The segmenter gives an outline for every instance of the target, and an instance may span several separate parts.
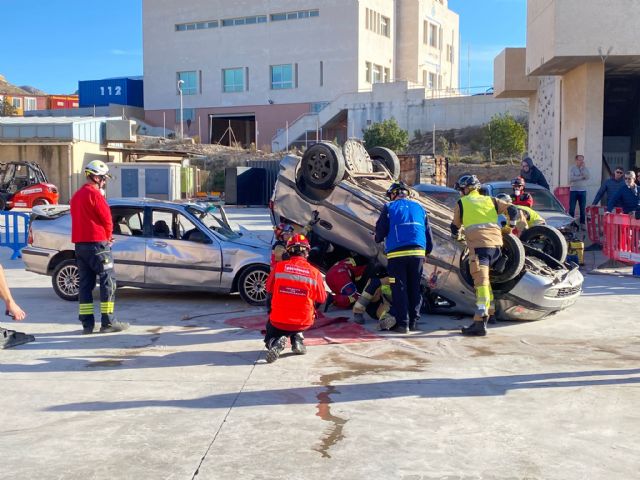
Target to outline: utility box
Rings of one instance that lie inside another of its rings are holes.
[[[252,167],[229,167],[225,169],[225,204],[238,205],[255,206],[266,205],[266,171],[264,168]]]
[[[108,163],[109,172],[112,177],[107,183],[107,198],[121,198],[142,197],[173,201],[181,200],[181,165],[174,163]]]
[[[106,120],[106,142],[128,143],[132,143],[136,142],[136,122],[132,120]]]

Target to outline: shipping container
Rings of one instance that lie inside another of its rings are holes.
[[[136,107],[143,107],[143,79],[124,77],[98,80],[79,81],[79,107],[107,106],[111,104],[125,105]]]
[[[79,102],[78,95],[48,95],[48,109],[52,110],[56,110],[78,108]]]
[[[107,198],[134,197],[145,197],[173,201],[181,199],[181,165],[174,163],[119,163],[109,162],[109,173],[112,177],[107,184]]]

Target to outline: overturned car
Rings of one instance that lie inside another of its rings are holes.
[[[313,227],[311,242],[317,254],[310,259],[325,271],[335,262],[354,252],[381,263],[386,263],[382,245],[374,242],[375,223],[386,200],[385,191],[401,172],[398,159],[392,151],[381,148],[370,149],[368,153],[359,142],[349,139],[342,150],[330,143],[318,143],[309,148],[302,157],[290,155],[282,159],[270,206],[273,222],[288,221],[304,226],[318,210],[320,219]],[[492,272],[492,285],[496,299],[497,317],[502,320],[537,320],[574,304],[582,291],[583,277],[576,264],[564,262],[541,250],[522,242],[513,235],[507,235],[503,251],[508,259],[506,268],[500,273]],[[451,239],[449,226],[454,215],[450,208],[428,196],[416,195],[413,196],[429,214],[434,244],[434,249],[427,259],[423,273],[423,308],[432,313],[459,313],[472,315],[475,310],[475,295],[469,270],[468,251],[465,245]]]

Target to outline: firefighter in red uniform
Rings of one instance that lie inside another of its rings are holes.
[[[269,318],[266,325],[266,333],[264,341],[267,348],[266,361],[271,364],[276,361],[286,345],[287,336],[291,339],[292,351],[296,354],[306,354],[306,348],[303,343],[304,337],[302,333],[313,325],[315,318],[315,307],[326,300],[326,293],[321,273],[307,261],[310,246],[308,241],[304,235],[296,234],[287,242],[287,252],[291,258],[276,263],[267,280],[266,289],[270,296],[269,303]]]
[[[101,324],[100,333],[118,332],[127,328],[128,324],[114,320],[114,306],[116,283],[113,267],[114,263],[111,249],[113,225],[110,208],[105,199],[103,193],[108,176],[108,167],[103,161],[95,160],[89,163],[84,170],[87,181],[73,196],[70,202],[72,225],[72,241],[75,245],[75,256],[79,278],[79,319],[83,327],[83,334],[93,333],[95,323],[93,307],[93,291],[98,276],[100,286]]]
[[[359,284],[364,284],[366,280],[365,276],[368,266],[367,260],[359,256],[353,256],[342,260],[333,265],[327,272],[325,278],[327,284],[332,292],[329,296],[325,308],[325,312],[332,303],[340,308],[349,308],[359,299]],[[361,290],[364,285],[360,285]]]
[[[511,182],[513,193],[511,196],[513,201],[512,203],[515,205],[520,205],[532,208],[534,202],[532,196],[528,193],[525,192],[525,180],[521,177],[516,177]]]

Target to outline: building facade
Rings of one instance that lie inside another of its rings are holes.
[[[640,149],[640,43],[635,22],[640,16],[640,3],[635,0],[619,0],[615,2],[603,2],[599,0],[527,0],[527,48],[505,50],[494,61],[494,87],[497,98],[527,97],[530,105],[529,152],[536,164],[540,166],[552,185],[567,185],[569,169],[574,163],[575,155],[582,154],[591,173],[588,201],[592,199],[603,178],[607,177],[618,166],[628,169],[638,166]]]
[[[233,2],[219,0],[143,0],[144,100],[147,121],[158,126],[174,127],[178,131],[182,111],[182,125],[185,135],[199,136],[203,142],[255,144],[259,147],[269,146],[277,132],[303,115],[319,111],[342,94],[371,90],[373,84],[400,80],[426,85],[432,96],[440,96],[441,92],[458,86],[458,16],[449,10],[446,0],[241,0]]]

